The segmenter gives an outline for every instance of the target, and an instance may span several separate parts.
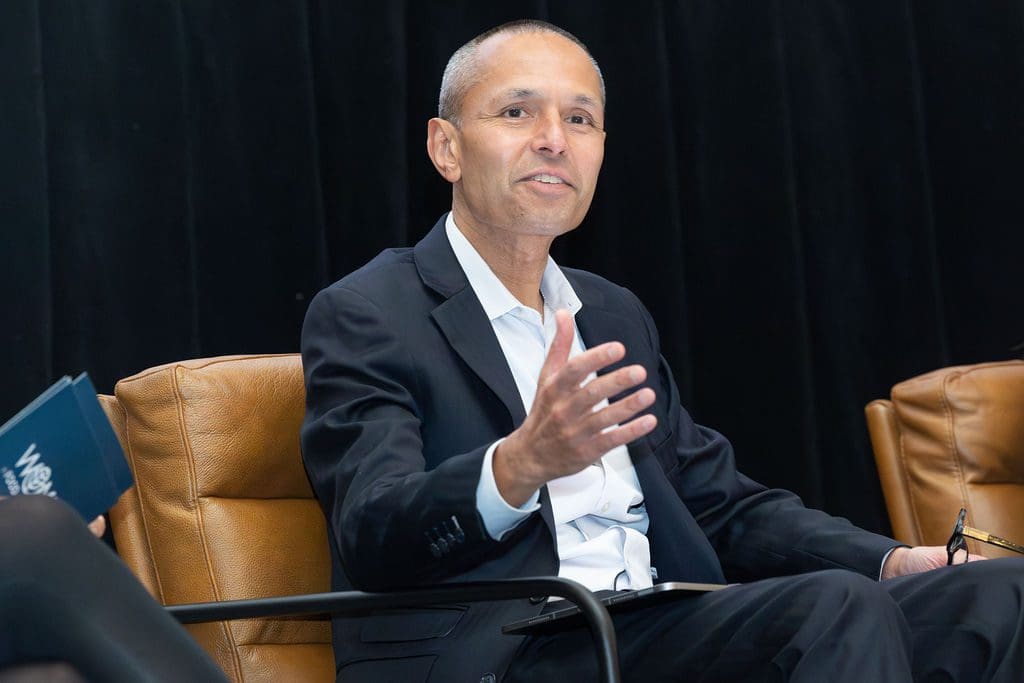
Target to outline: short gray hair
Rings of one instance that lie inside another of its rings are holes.
[[[503,34],[553,33],[565,38],[582,49],[590,60],[599,78],[602,105],[606,104],[606,93],[603,75],[597,62],[584,43],[568,31],[545,21],[533,19],[524,19],[506,23],[490,29],[475,37],[456,50],[449,60],[443,74],[439,96],[438,117],[449,121],[456,126],[460,125],[461,106],[467,92],[477,82],[478,76],[477,59],[478,47],[490,37]]]

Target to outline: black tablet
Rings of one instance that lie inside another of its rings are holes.
[[[726,588],[729,584],[718,584],[675,582],[664,582],[645,589],[610,593],[599,598],[612,614],[655,604]],[[517,635],[535,635],[580,626],[585,623],[579,608],[573,604],[566,602],[563,608],[545,612],[534,617],[513,622],[502,627],[503,633]]]

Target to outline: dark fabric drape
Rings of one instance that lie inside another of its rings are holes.
[[[935,0],[722,1],[591,3],[536,0],[514,8],[477,2],[250,2],[15,0],[0,5],[0,224],[3,240],[0,416],[11,414],[59,375],[87,369],[104,392],[120,377],[168,360],[233,353],[294,351],[307,301],[317,290],[389,246],[413,244],[447,207],[451,194],[425,156],[425,121],[434,113],[442,65],[459,44],[491,25],[522,16],[542,17],[570,29],[589,45],[605,71],[609,94],[607,155],[593,209],[580,229],[556,243],[555,256],[562,264],[591,269],[634,289],[653,311],[685,401],[697,418],[732,437],[742,469],[762,482],[794,489],[810,503],[881,532],[887,527],[861,408],[902,379],[937,367],[1007,357],[1024,336],[1022,304],[1024,109],[1024,2]]]

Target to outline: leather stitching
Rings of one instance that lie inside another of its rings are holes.
[[[199,505],[198,486],[193,451],[186,427],[184,415],[184,402],[181,395],[179,379],[179,373],[190,369],[180,365],[174,365],[171,375],[173,387],[173,393],[179,421],[179,431],[185,452],[190,486],[189,494],[195,514],[197,529],[209,577],[215,600],[219,602],[221,598],[212,563],[204,526],[201,506]],[[227,621],[219,621],[219,625],[230,646],[230,655],[235,668],[235,680],[242,680],[241,660],[238,654],[233,632]]]
[[[156,584],[157,592],[161,604],[166,604],[166,599],[160,578],[160,574],[156,565],[153,542],[150,533],[149,524],[147,520],[146,509],[142,501],[141,482],[136,476],[135,487],[135,494],[142,523],[142,528],[147,547],[149,561]],[[124,431],[129,463],[133,473],[138,473],[131,436],[131,424],[127,417],[127,411],[118,399],[117,405],[124,418]],[[117,393],[115,388],[115,398]]]
[[[952,409],[947,399],[947,387],[950,382],[962,376],[962,372],[955,372],[948,375],[942,380],[940,398],[942,407],[946,416],[947,430],[947,444],[955,469],[956,476],[964,505],[970,512],[971,506],[958,449],[956,445],[955,428]]]

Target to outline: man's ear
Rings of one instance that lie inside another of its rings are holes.
[[[442,177],[452,184],[459,181],[461,177],[461,168],[459,160],[459,152],[457,130],[451,122],[440,118],[433,118],[428,121],[427,152],[433,164]]]

